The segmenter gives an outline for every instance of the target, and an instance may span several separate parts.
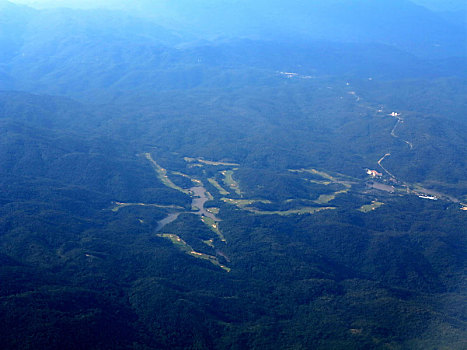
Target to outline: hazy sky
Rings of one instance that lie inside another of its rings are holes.
[[[122,0],[8,0],[11,2],[19,3],[37,7],[62,7],[89,8],[103,7],[115,9],[136,6],[136,2],[140,5],[145,2],[148,3],[155,3],[159,0],[154,0],[150,1],[146,0],[142,0],[136,1],[132,0],[128,1]],[[465,0],[408,0],[415,3],[420,4],[433,9],[440,10],[455,10],[466,9],[467,3]],[[194,3],[201,1],[199,0],[193,0]],[[288,0],[284,0],[285,4]],[[321,0],[313,0],[317,2]],[[347,0],[351,2],[355,0]],[[253,2],[256,0],[250,0]],[[176,1],[178,0],[171,0]]]
[[[37,7],[54,7],[58,6],[71,7],[78,7],[83,8],[108,6],[115,1],[95,0],[8,0],[11,2]]]

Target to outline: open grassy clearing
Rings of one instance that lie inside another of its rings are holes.
[[[201,181],[197,179],[195,179],[186,174],[176,171],[174,171],[170,172],[174,175],[176,175],[184,177],[190,180],[196,185],[198,186],[202,186],[203,185]]]
[[[285,211],[264,211],[249,207],[247,206],[257,203],[271,204],[273,202],[266,200],[238,200],[226,198],[220,199],[225,202],[230,204],[235,205],[239,208],[259,215],[277,215],[286,216],[291,215],[312,214],[324,210],[328,210],[337,209],[334,207],[304,207],[297,209],[293,209]]]
[[[367,205],[364,205],[358,209],[360,211],[364,213],[367,213],[372,211],[380,207],[385,204],[382,202],[376,201],[372,201],[372,203]]]
[[[137,206],[154,207],[166,209],[174,209],[183,210],[184,208],[179,206],[173,205],[160,205],[156,204],[140,203],[130,203],[114,202],[115,208],[114,206],[111,210],[115,212],[116,212],[122,208],[132,206]]]
[[[159,165],[157,163],[152,157],[150,153],[144,153],[144,155],[150,162],[153,168],[156,172],[158,176],[162,183],[168,187],[179,191],[188,195],[190,195],[190,194],[189,190],[186,190],[176,185],[168,178],[167,174],[167,170],[163,168]]]
[[[206,210],[211,213],[215,215],[219,214],[220,210],[219,208],[215,207],[209,207],[211,208],[207,208]]]
[[[191,177],[189,175],[176,171],[171,171],[172,174],[175,175],[181,176],[187,178],[191,180]]]
[[[317,175],[321,177],[329,180],[334,182],[337,180],[334,177],[325,172],[319,171],[315,169],[311,169],[307,170],[304,170],[316,175]]]
[[[262,211],[257,209],[251,208],[244,208],[244,210],[246,210],[255,214],[260,215],[278,215],[283,216],[296,215],[309,214],[313,214],[320,211],[327,210],[331,210],[338,209],[335,207],[303,207],[303,208],[284,211]]]
[[[242,199],[233,199],[224,197],[220,199],[225,202],[236,206],[241,209],[245,210],[258,215],[279,215],[284,216],[293,215],[312,214],[324,210],[332,210],[336,207],[305,207],[281,211],[266,211],[248,207],[255,203],[272,204],[270,200]],[[330,194],[322,194],[314,202],[318,204],[326,204],[335,199],[338,195],[346,193],[350,190],[351,186],[348,182],[342,181],[325,172],[314,169],[300,169],[296,170],[289,170],[290,172],[301,173],[307,172],[320,177],[324,180],[308,180],[311,182],[328,185],[335,183],[345,186],[345,189],[340,190]],[[183,189],[173,183],[167,176],[167,170],[161,167],[157,164],[149,153],[145,153],[145,157],[150,161],[157,173],[161,181],[167,186],[192,196],[192,191]],[[224,170],[220,172],[224,177],[223,181],[226,186],[234,191],[238,195],[242,195],[238,182],[233,179],[234,170]],[[222,241],[226,241],[215,220],[203,215],[201,219]],[[237,164],[218,162],[206,161],[202,159],[184,157],[185,161],[190,162],[197,162],[208,165],[229,165],[234,166]],[[230,193],[213,178],[207,180],[218,190],[221,195],[226,195]],[[180,172],[172,172],[172,174],[189,178],[195,183],[202,186],[202,182],[187,175]],[[213,196],[208,192],[206,192],[208,199],[213,200]],[[193,211],[200,208],[193,207]],[[214,211],[209,212],[216,214]]]
[[[201,218],[201,219],[205,225],[206,225],[215,233],[216,233],[221,241],[226,242],[226,240],[221,231],[219,230],[218,223],[211,218],[208,217],[203,215]]]
[[[342,174],[337,174],[339,178],[337,178],[323,171],[321,171],[311,168],[312,169],[307,169],[301,168],[303,169],[289,169],[290,172],[297,173],[308,173],[319,176],[320,177],[329,181],[329,182],[325,183],[318,180],[308,180],[311,182],[319,183],[324,184],[337,183],[341,184],[345,186],[351,186],[352,181],[353,182],[358,181],[358,180],[349,176]]]
[[[307,180],[311,183],[326,185],[326,186],[331,184],[332,183],[331,181],[319,180]]]
[[[235,163],[225,162],[221,162],[205,160],[201,158],[196,158],[184,157],[184,160],[187,162],[196,162],[201,163],[206,165],[219,166],[239,166],[239,164]]]
[[[197,179],[193,179],[192,177],[191,181],[197,186],[204,186],[202,181]]]
[[[228,195],[231,193],[226,190],[213,178],[209,178],[208,181],[211,185],[212,185],[218,190],[221,195]]]
[[[331,194],[324,194],[320,195],[318,199],[313,202],[320,204],[326,204],[330,202],[335,199],[338,195],[347,193],[351,189],[352,185],[349,182],[337,179],[331,175],[325,172],[314,169],[299,169],[297,170],[289,169],[290,172],[297,173],[304,173],[304,172],[319,176],[326,180],[317,180],[313,179],[307,181],[311,181],[309,182],[328,186],[333,183],[343,185],[346,189],[336,191]]]
[[[224,180],[223,180],[225,185],[235,191],[237,195],[242,195],[238,182],[236,182],[233,178],[233,171],[231,170],[225,170],[220,173],[224,176]]]
[[[325,194],[318,196],[320,197],[316,200],[314,202],[318,204],[326,204],[335,199],[338,195],[346,193],[349,191],[350,187],[348,187],[348,188],[334,192],[333,194],[325,195]]]
[[[252,199],[248,200],[244,199],[234,199],[226,198],[222,198],[220,199],[226,203],[227,203],[235,205],[240,208],[242,209],[246,206],[256,203],[271,204],[272,202],[268,200],[258,200]]]
[[[336,180],[334,177],[327,173],[322,171],[319,171],[315,169],[307,169],[301,168],[303,169],[289,169],[290,172],[299,173],[303,173],[305,172],[310,173],[314,175],[317,175],[325,179],[327,179],[331,181],[332,182],[336,182]]]
[[[216,257],[202,253],[197,252],[193,250],[194,249],[178,236],[174,234],[157,234],[158,237],[164,238],[169,240],[179,249],[185,253],[194,257],[200,259],[206,260],[228,272],[232,271],[231,269],[221,264]]]
[[[211,239],[208,239],[210,240],[203,240],[203,243],[207,245],[212,248],[215,248],[213,241],[215,240]]]

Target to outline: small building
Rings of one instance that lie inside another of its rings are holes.
[[[419,195],[418,197],[424,199],[434,200],[438,200],[439,199],[435,196],[422,194],[423,195]]]
[[[372,177],[374,178],[378,177],[382,177],[383,174],[378,172],[375,170],[373,170],[367,169],[366,173]]]

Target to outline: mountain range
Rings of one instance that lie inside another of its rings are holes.
[[[0,0],[0,335],[1,349],[368,349],[464,349],[467,332],[466,276],[467,238],[467,54],[462,2],[421,0],[246,1],[242,0],[78,1],[23,1],[32,7]]]

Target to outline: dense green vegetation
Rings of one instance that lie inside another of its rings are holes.
[[[461,52],[455,41],[463,32],[446,41],[448,48],[433,59],[432,34],[409,50],[410,38],[399,38],[409,26],[405,15],[395,36],[401,40],[373,43],[371,37],[355,42],[305,40],[301,34],[293,40],[272,41],[262,36],[200,40],[152,22],[106,11],[34,10],[0,2],[0,27],[12,35],[1,34],[0,73],[0,142],[0,348],[11,349],[464,349],[467,332],[466,278],[467,212],[458,209],[467,203],[467,144],[465,58],[450,55]],[[192,186],[204,186],[210,218],[193,206]],[[418,197],[429,190],[437,192],[438,201]],[[421,23],[438,23],[435,15],[427,12]],[[295,23],[294,36],[309,18],[305,16]],[[405,1],[403,5],[418,15],[424,12]],[[378,163],[388,153],[382,164],[395,178],[390,177]],[[212,22],[213,30],[222,24],[221,17]],[[453,23],[440,37],[456,31]],[[368,169],[383,173],[371,179]],[[358,28],[367,30],[372,21]],[[295,1],[287,11],[296,11]],[[172,215],[173,221],[160,225]]]
[[[190,207],[190,197],[163,184],[148,160],[134,152],[150,138],[143,135],[137,142],[121,143],[118,133],[115,140],[106,140],[74,129],[73,133],[39,127],[16,118],[15,109],[10,109],[8,116],[3,114],[1,223],[2,281],[2,343],[5,348],[50,346],[56,348],[78,344],[91,348],[149,347],[154,348],[213,348],[300,347],[305,344],[317,348],[433,348],[447,344],[452,348],[462,348],[465,314],[458,306],[464,296],[462,268],[465,262],[465,215],[454,203],[425,201],[414,196],[392,196],[383,192],[364,193],[364,186],[355,184],[349,192],[338,196],[327,204],[339,208],[310,215],[257,215],[220,200],[222,196],[213,186],[214,204],[221,208],[219,227],[226,239],[226,244],[194,215],[186,214],[164,228],[163,234],[176,234],[194,251],[207,257],[192,256],[155,232],[158,223],[172,209],[153,206],[127,206],[112,212],[113,202],[144,203]],[[308,172],[289,172],[291,164],[280,151],[269,154],[270,160],[259,164],[248,156],[241,158],[234,147],[221,158],[202,146],[197,150],[183,129],[180,138],[169,138],[181,145],[177,156],[175,145],[164,142],[152,153],[171,179],[185,186],[180,173],[204,180],[215,177],[222,182],[222,170],[232,168],[212,165],[194,166],[182,159],[186,155],[201,155],[208,159],[236,159],[241,165],[233,173],[246,201],[250,198],[265,201],[253,205],[260,210],[288,210],[309,205],[319,197],[343,189],[343,184],[322,184],[327,178]],[[203,136],[207,143],[214,136],[201,127],[187,131],[198,143]],[[386,204],[365,214],[356,210],[378,198]],[[224,135],[219,127],[216,132],[228,142],[232,129]],[[16,95],[18,107],[29,96]],[[216,266],[217,261],[232,270],[228,272]],[[267,129],[269,121],[261,121]],[[229,198],[237,198],[233,190]]]

